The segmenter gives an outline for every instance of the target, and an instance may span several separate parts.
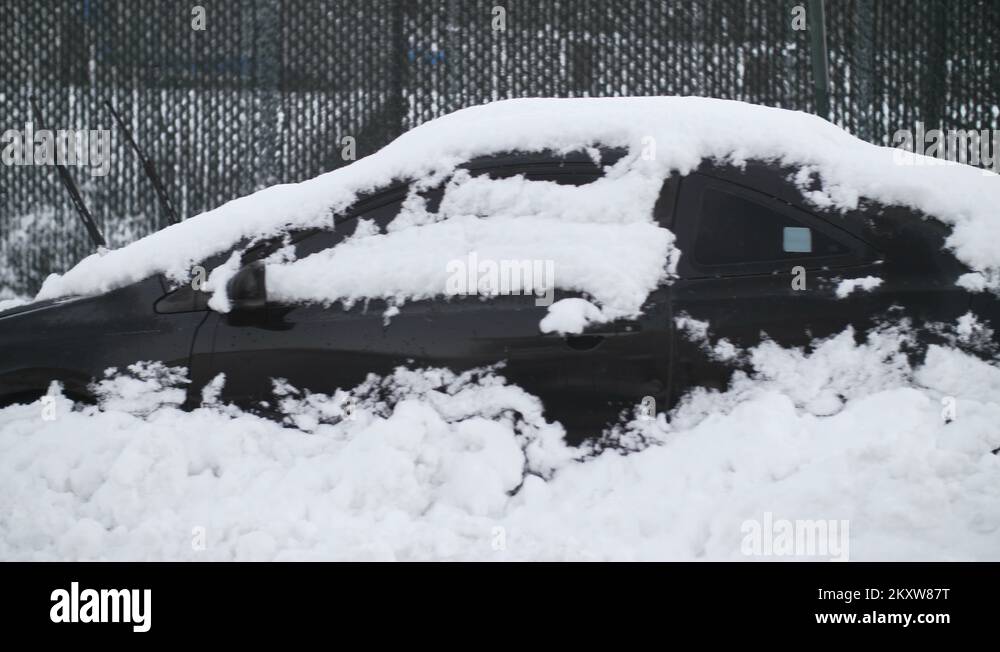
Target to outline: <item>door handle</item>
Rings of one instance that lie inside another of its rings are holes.
[[[590,333],[592,334],[569,334],[564,336],[564,340],[569,348],[579,351],[586,351],[594,349],[602,343],[605,339],[604,335]]]
[[[612,336],[630,333],[640,332],[642,328],[641,322],[629,320],[620,320],[613,322],[594,326],[587,328],[585,334],[604,336]]]

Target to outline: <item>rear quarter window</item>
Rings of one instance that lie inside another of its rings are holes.
[[[796,209],[762,195],[758,197],[710,186],[702,194],[700,217],[695,242],[694,257],[699,264],[709,266],[796,260],[840,256],[850,253],[850,249],[833,238],[812,227],[806,220],[795,215]]]

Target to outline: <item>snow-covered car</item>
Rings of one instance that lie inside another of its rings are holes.
[[[57,379],[69,396],[85,400],[106,369],[149,359],[189,369],[189,406],[197,405],[203,388],[222,374],[221,400],[268,411],[276,385],[330,394],[399,367],[467,369],[499,366],[499,373],[543,401],[547,414],[576,434],[592,433],[634,409],[661,411],[694,386],[723,387],[744,361],[742,352],[768,338],[784,346],[803,346],[851,327],[859,336],[882,327],[912,327],[918,344],[955,334],[955,324],[1000,324],[993,286],[998,285],[1000,178],[964,165],[922,165],[924,158],[866,144],[813,115],[693,97],[568,100],[513,100],[467,109],[418,127],[371,156],[305,183],[272,187],[160,231],[123,248],[92,255],[64,274],[47,279],[35,302],[0,313],[0,402],[34,399]],[[989,336],[975,347],[995,352],[996,342]]]

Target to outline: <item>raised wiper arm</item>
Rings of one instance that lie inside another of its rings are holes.
[[[79,192],[78,188],[69,173],[65,165],[60,162],[60,158],[57,151],[53,151],[55,165],[63,184],[69,193],[73,204],[93,243],[99,250],[106,247],[106,241],[96,223],[86,207]],[[39,129],[46,129],[39,105],[35,96],[29,97],[35,119],[38,124]],[[56,147],[57,138],[52,146]]]
[[[146,157],[134,138],[130,130],[109,100],[105,104],[131,145],[142,165],[146,175],[156,191],[161,206],[167,215],[170,224],[176,224],[180,221],[158,174],[152,162]]]

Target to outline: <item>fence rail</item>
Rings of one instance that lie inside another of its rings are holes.
[[[111,129],[113,123],[102,104],[113,101],[156,166],[182,216],[191,216],[272,183],[300,181],[341,165],[344,137],[354,138],[358,157],[371,153],[407,129],[458,108],[501,98],[528,96],[706,95],[816,112],[810,33],[792,20],[812,2],[769,0],[197,0],[198,5],[174,0],[5,0],[0,28],[0,131],[21,130],[31,121],[28,95],[38,96],[51,129]],[[885,145],[897,128],[997,129],[1000,107],[1000,0],[826,0],[830,119],[865,139]],[[51,166],[2,165],[0,169],[0,292],[30,293],[53,271],[63,271],[91,250]],[[80,166],[71,170],[86,201],[114,247],[165,226],[167,220],[125,139],[112,130],[109,171],[101,177]]]

